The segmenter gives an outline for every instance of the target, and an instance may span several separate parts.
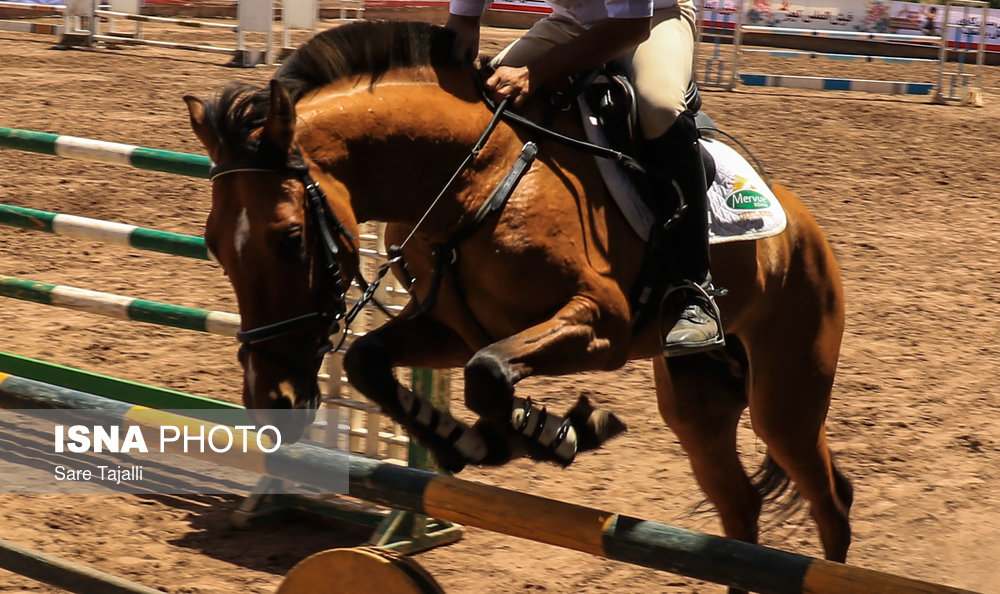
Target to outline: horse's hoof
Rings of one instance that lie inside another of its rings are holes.
[[[577,432],[578,446],[578,451],[584,451],[596,449],[612,438],[627,431],[627,427],[612,411],[595,409],[590,403],[586,393],[582,393],[576,404],[568,411],[567,415]]]
[[[445,448],[447,449],[431,451],[439,468],[444,471],[451,474],[457,474],[463,470],[468,462],[455,450],[451,448]]]
[[[456,431],[446,442],[432,449],[440,467],[449,472],[455,474],[461,471],[468,463],[479,464],[488,452],[488,443],[477,429],[466,427],[460,431]]]

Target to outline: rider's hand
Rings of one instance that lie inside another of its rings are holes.
[[[445,27],[455,32],[456,36],[454,51],[457,58],[462,59],[468,58],[474,61],[478,57],[480,41],[480,18],[472,16],[465,16],[450,14]]]
[[[520,107],[531,94],[536,90],[535,85],[528,67],[514,67],[500,66],[486,82],[486,86],[492,93],[495,100],[500,101],[507,98],[511,98],[513,107]]]

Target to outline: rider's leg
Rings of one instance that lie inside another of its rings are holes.
[[[675,183],[687,208],[668,235],[669,249],[675,256],[678,279],[670,299],[681,313],[676,325],[665,336],[664,351],[669,355],[699,352],[722,344],[723,336],[717,308],[708,291],[710,283],[709,267],[707,187],[697,128],[684,100],[692,75],[695,12],[691,0],[680,0],[676,5],[655,11],[650,37],[637,48],[629,61],[630,75],[636,86],[642,130],[647,141],[644,159],[656,187],[673,194],[669,189]]]
[[[680,280],[668,294],[668,304],[680,312],[678,320],[664,338],[664,351],[668,356],[699,352],[720,346],[724,343],[719,312],[711,294],[710,257],[709,253],[707,184],[697,129],[692,111],[684,111],[664,135],[646,144],[652,154],[647,162],[664,163],[665,167],[656,174],[676,183],[686,208],[674,225],[668,232],[668,241],[675,258]]]

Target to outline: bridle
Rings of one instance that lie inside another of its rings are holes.
[[[493,113],[493,117],[470,152],[400,246],[390,246],[388,261],[380,267],[371,283],[366,282],[356,265],[354,279],[362,289],[362,296],[348,312],[346,304],[350,282],[345,282],[338,261],[339,250],[338,239],[351,244],[355,238],[333,212],[322,189],[309,173],[309,167],[297,146],[279,165],[268,161],[281,160],[262,157],[213,166],[208,174],[210,182],[224,175],[244,172],[291,173],[296,174],[305,187],[307,222],[320,239],[319,250],[324,260],[325,276],[333,287],[334,307],[332,313],[319,304],[315,311],[258,327],[237,332],[240,356],[249,351],[260,353],[293,369],[302,369],[298,363],[261,346],[265,342],[304,328],[323,327],[329,337],[339,332],[341,319],[345,321],[344,340],[349,326],[364,305],[372,301],[392,317],[373,297],[375,290],[392,265],[397,265],[405,275],[409,276],[402,254],[403,248],[414,236],[432,210],[462,173],[478,155],[501,119],[527,129],[538,139],[549,139],[587,153],[612,160],[638,172],[643,170],[635,159],[618,151],[563,135],[507,110],[508,99],[496,104],[491,100],[480,77],[474,74],[482,99]],[[481,206],[470,223],[448,242],[435,245],[431,289],[418,310],[425,313],[434,307],[443,272],[454,265],[456,247],[474,232],[490,214],[500,211],[535,158],[537,143],[529,141],[508,173],[491,195]],[[312,367],[317,368],[325,354],[335,349],[328,338],[319,346]],[[469,310],[469,315],[486,335],[485,331]],[[414,279],[406,278],[406,285],[412,285]]]
[[[338,218],[331,208],[322,189],[309,173],[309,166],[297,149],[283,163],[276,165],[262,160],[242,160],[214,166],[210,169],[209,180],[213,181],[224,175],[239,173],[294,173],[305,187],[306,203],[305,208],[306,222],[319,239],[318,251],[323,259],[324,277],[332,288],[334,306],[329,310],[319,303],[314,311],[273,323],[237,332],[236,337],[241,345],[239,351],[241,357],[248,351],[260,353],[293,369],[301,369],[299,363],[262,346],[266,342],[304,328],[318,328],[325,331],[326,340],[319,346],[313,362],[314,369],[320,364],[324,355],[334,349],[329,337],[340,331],[340,321],[346,317],[354,319],[347,311],[346,296],[350,283],[345,281],[338,260],[340,252],[339,240],[349,245],[354,241],[355,237]],[[321,300],[325,293],[322,289],[319,293]]]

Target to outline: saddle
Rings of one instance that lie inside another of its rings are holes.
[[[672,202],[669,194],[673,189],[649,182],[642,159],[645,142],[640,136],[636,95],[633,86],[622,73],[604,69],[577,76],[566,89],[550,96],[549,107],[539,124],[493,101],[484,84],[491,71],[488,67],[475,72],[481,98],[495,116],[456,174],[462,171],[482,148],[496,124],[501,119],[530,133],[531,137],[510,170],[482,205],[471,222],[450,241],[435,247],[436,259],[433,288],[423,307],[432,307],[442,271],[450,269],[455,247],[491,214],[501,211],[539,150],[537,142],[554,141],[594,156],[596,164],[616,204],[635,232],[645,243],[640,274],[630,294],[634,331],[662,312],[659,307],[670,279],[679,277],[670,267],[675,261],[667,245],[666,234],[656,222],[670,220],[678,211],[681,201],[678,195]],[[702,135],[701,141],[712,223],[709,233],[711,243],[757,239],[780,233],[785,225],[784,213],[773,194],[752,166],[738,153],[715,139],[716,127],[709,117],[700,111],[702,101],[696,85],[692,82],[686,95],[686,107],[695,114],[695,122]],[[586,139],[564,135],[551,127],[557,115],[572,108],[575,102],[579,106]]]
[[[571,85],[571,89],[580,88],[579,102],[585,118],[593,118],[590,123],[593,129],[599,129],[605,145],[612,149],[632,156],[645,167],[658,165],[648,163],[644,150],[643,139],[639,133],[639,122],[636,93],[633,84],[624,74],[605,69],[584,74]],[[655,193],[664,189],[651,187],[641,172],[623,168],[631,178],[643,200],[649,209],[666,219],[671,213],[661,212],[666,201]],[[685,94],[685,104],[688,110],[696,114],[696,121],[701,130],[715,128],[710,118],[701,111],[702,99],[696,83],[692,80]],[[702,151],[707,186],[712,186],[716,173],[715,159],[708,151]]]
[[[624,75],[602,71],[590,74],[587,80],[579,79],[579,89],[569,98],[578,104],[587,140],[612,152],[628,155],[626,159],[595,158],[595,162],[610,193],[637,235],[648,242],[654,239],[650,231],[655,219],[663,222],[672,215],[669,192],[673,189],[646,183],[644,167],[658,167],[642,152],[646,144],[639,133],[635,91]],[[780,233],[784,229],[786,220],[783,209],[770,187],[762,167],[749,150],[733,136],[718,129],[710,117],[700,109],[702,102],[697,86],[691,83],[685,99],[689,110],[695,113],[695,123],[701,135],[702,157],[707,180],[710,217],[710,244],[760,239]],[[625,166],[624,161],[636,162],[640,166]],[[561,103],[568,108],[565,97]]]

